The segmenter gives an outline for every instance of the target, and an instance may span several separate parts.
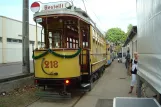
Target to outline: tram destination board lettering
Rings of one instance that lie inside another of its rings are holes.
[[[42,11],[52,10],[61,9],[67,8],[73,5],[70,4],[72,3],[66,2],[55,2],[57,3],[53,3],[43,4],[42,9]]]

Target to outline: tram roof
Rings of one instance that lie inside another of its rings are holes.
[[[70,8],[66,8],[53,10],[44,10],[46,11],[42,10],[40,12],[36,12],[33,16],[34,16],[34,18],[41,16],[52,15],[62,15],[63,16],[68,15],[75,16],[80,18],[87,23],[92,25],[95,29],[99,33],[101,37],[104,37],[103,32],[102,32],[96,27],[96,23],[91,19],[87,13],[80,8],[74,7],[76,6],[71,6]]]

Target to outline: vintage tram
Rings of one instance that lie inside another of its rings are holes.
[[[74,7],[72,3],[64,1],[60,2],[45,3],[35,2],[31,4],[31,9],[34,13],[34,20],[36,23],[36,27],[37,29],[37,24],[41,25],[42,29],[41,38],[41,45],[39,49],[36,41],[36,49],[33,50],[34,68],[35,84],[40,87],[52,87],[62,89],[59,93],[61,95],[68,95],[67,90],[74,87],[80,89],[85,89],[92,90],[92,83],[100,77],[105,69],[105,66],[107,62],[107,52],[106,41],[103,34],[102,34],[88,15],[88,14],[79,8]],[[36,34],[37,36],[37,31]]]

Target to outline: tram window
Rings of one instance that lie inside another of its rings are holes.
[[[86,47],[88,47],[88,42],[86,42]]]
[[[52,37],[52,32],[49,32],[49,37]]]
[[[83,42],[83,49],[85,46],[85,42]]]
[[[70,48],[72,48],[72,43],[70,43]]]
[[[52,43],[50,43],[50,48],[52,48]]]
[[[75,39],[73,39],[73,48],[75,48]]]
[[[67,42],[67,48],[69,48],[69,42]]]
[[[53,45],[54,47],[52,48],[60,48],[60,34],[58,33],[54,33],[53,36],[53,40],[54,38],[53,43],[54,41]]]
[[[52,48],[52,38],[49,38],[49,47]]]

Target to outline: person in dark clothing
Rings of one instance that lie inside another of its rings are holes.
[[[136,51],[134,54],[134,59],[131,59],[130,63],[131,69],[130,76],[131,74],[131,85],[129,93],[132,93],[134,85],[135,85],[137,81],[136,82],[136,78],[138,67],[138,54]],[[137,94],[137,91],[136,92]]]
[[[126,57],[126,61],[125,65],[126,63],[126,68],[130,67],[129,66],[130,60],[130,54],[128,49]]]

